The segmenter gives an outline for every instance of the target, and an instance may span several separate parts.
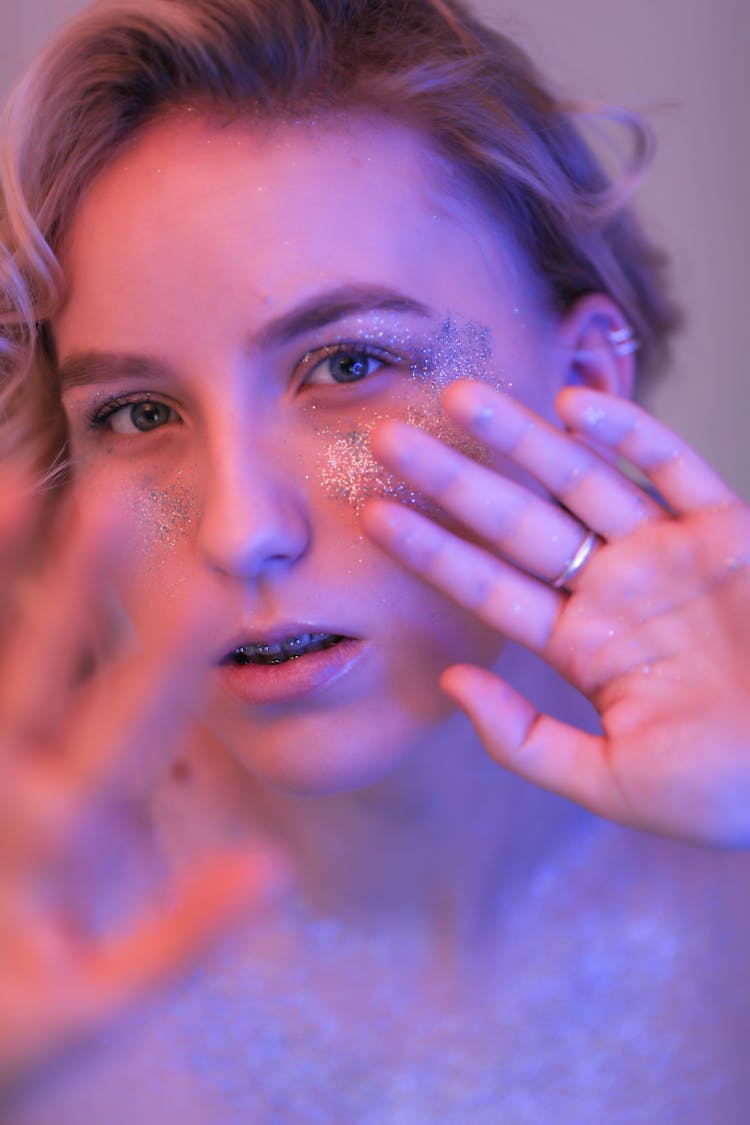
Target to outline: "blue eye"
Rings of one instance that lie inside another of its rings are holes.
[[[382,367],[385,361],[366,351],[348,349],[334,352],[313,367],[305,380],[305,384],[321,385],[332,382],[340,384],[359,382]]]

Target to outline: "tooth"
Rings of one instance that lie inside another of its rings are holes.
[[[291,657],[298,655],[307,648],[310,642],[310,634],[305,633],[297,637],[291,638],[283,642],[282,647],[285,654]]]
[[[237,648],[233,654],[235,660],[239,663],[279,664],[311,652],[317,652],[333,646],[341,640],[340,636],[327,633],[305,633],[298,636],[289,638],[281,642],[271,642],[263,644],[248,643]]]
[[[321,651],[333,646],[338,641],[338,637],[330,634],[317,634],[312,640],[310,647],[310,651]]]

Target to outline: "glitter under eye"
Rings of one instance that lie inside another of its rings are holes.
[[[175,550],[180,540],[186,539],[190,535],[194,520],[196,503],[193,489],[185,483],[182,471],[178,471],[174,481],[164,487],[148,486],[139,495],[135,505],[134,513],[149,554],[158,547],[160,552]]]
[[[424,503],[424,498],[386,470],[373,456],[370,446],[370,435],[373,427],[387,415],[381,415],[370,418],[366,426],[336,433],[331,427],[321,432],[330,439],[325,451],[321,479],[325,493],[332,498],[345,500],[359,510],[367,497],[387,495],[421,507]]]
[[[410,356],[409,368],[412,385],[419,386],[419,401],[408,405],[405,417],[407,423],[418,426],[476,461],[486,462],[489,456],[484,446],[461,431],[443,412],[439,401],[443,390],[457,379],[471,379],[489,382],[499,389],[507,388],[507,381],[494,365],[490,329],[467,322],[459,323],[447,316],[437,331],[417,347],[407,332],[390,341]],[[349,502],[358,512],[369,497],[386,497],[427,510],[435,510],[435,505],[384,468],[373,456],[370,446],[370,433],[379,422],[393,416],[392,412],[376,414],[370,413],[361,426],[353,425],[344,430],[330,426],[322,427],[319,433],[328,440],[321,459],[320,479],[325,493],[330,498]],[[377,334],[380,339],[386,338],[386,327],[378,325]]]

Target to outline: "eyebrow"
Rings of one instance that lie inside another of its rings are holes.
[[[147,380],[159,377],[167,381],[175,375],[170,365],[155,357],[143,355],[115,352],[92,350],[72,354],[58,366],[55,372],[58,392],[124,378],[132,379],[143,378]]]
[[[378,286],[345,285],[316,295],[287,312],[268,321],[247,340],[247,349],[263,351],[289,343],[306,334],[352,316],[382,312],[401,313],[427,319],[434,315],[428,306],[395,290]],[[59,389],[64,390],[122,377],[134,378],[159,376],[169,381],[176,374],[170,365],[155,357],[107,351],[86,351],[72,354],[57,366],[56,375]]]
[[[427,306],[394,290],[380,287],[348,285],[343,286],[314,297],[265,324],[251,339],[251,347],[263,350],[292,341],[300,336],[351,316],[383,311],[415,315],[426,319],[433,314]]]

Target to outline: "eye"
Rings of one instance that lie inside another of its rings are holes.
[[[176,412],[166,404],[148,399],[128,402],[121,405],[113,402],[101,409],[92,421],[97,426],[105,426],[113,432],[127,436],[154,431],[179,418]]]
[[[386,361],[368,351],[348,348],[334,350],[312,368],[304,381],[305,385],[324,385],[332,382],[341,384],[358,382],[373,374],[383,366]]]

